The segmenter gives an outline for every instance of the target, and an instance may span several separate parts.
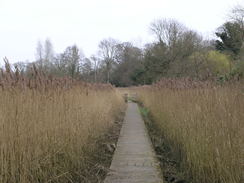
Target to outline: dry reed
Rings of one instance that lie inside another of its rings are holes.
[[[244,181],[244,103],[243,85],[237,84],[223,86],[219,86],[206,82],[196,82],[188,79],[176,80],[169,80],[165,79],[154,85],[137,88],[133,90],[139,93],[140,99],[149,110],[156,124],[161,130],[165,138],[170,142],[175,151],[179,152],[181,163],[181,167],[186,174],[192,178],[193,182],[204,183],[208,182],[217,183],[240,183]]]
[[[0,181],[2,183],[18,183],[49,182],[77,182],[83,181],[87,182],[86,177],[86,170],[89,165],[89,157],[94,151],[96,139],[107,131],[114,123],[116,116],[120,113],[123,106],[122,98],[116,94],[115,90],[112,86],[99,84],[93,85],[72,80],[73,79],[59,79],[46,76],[33,67],[33,74],[29,77],[22,76],[18,71],[12,72],[8,63],[6,63],[6,70],[1,72],[0,79]]]

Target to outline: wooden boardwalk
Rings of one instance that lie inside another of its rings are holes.
[[[159,165],[155,156],[155,154],[144,123],[139,111],[137,104],[130,102],[129,101],[124,122],[121,130],[120,135],[112,162],[110,169],[111,169],[106,178],[104,183],[163,183]]]

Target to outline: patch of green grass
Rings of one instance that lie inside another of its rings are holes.
[[[143,117],[147,117],[149,113],[149,109],[148,109],[144,107],[140,106],[139,108],[140,112],[141,113]]]

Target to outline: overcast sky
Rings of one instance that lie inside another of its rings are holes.
[[[231,8],[239,4],[244,5],[244,0],[0,0],[0,63],[4,56],[7,56],[12,63],[17,61],[34,60],[37,41],[39,40],[43,41],[47,38],[51,39],[56,53],[62,52],[67,46],[75,44],[82,49],[87,57],[96,52],[99,41],[105,38],[112,37],[121,41],[130,41],[135,42],[137,46],[142,46],[144,43],[152,41],[152,35],[150,35],[148,28],[149,24],[155,19],[162,18],[174,18],[181,22],[190,28],[199,31],[206,37],[212,37],[215,29],[221,25],[227,19],[227,15]]]

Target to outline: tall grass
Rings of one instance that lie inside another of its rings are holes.
[[[70,79],[56,79],[45,76],[34,68],[32,76],[28,78],[21,76],[17,70],[14,74],[7,64],[6,71],[2,71],[0,78],[0,178],[0,183],[7,183],[60,182],[78,182],[83,181],[88,182],[86,179],[86,170],[90,165],[89,158],[94,151],[96,139],[107,131],[114,123],[116,117],[120,112],[123,106],[122,98],[117,95],[115,89],[109,85],[89,85],[85,83],[74,81]]]
[[[141,87],[136,89],[140,97],[140,99],[149,110],[156,124],[161,130],[165,137],[171,144],[180,157],[181,161],[181,167],[186,174],[192,178],[193,182],[202,183],[212,182],[213,183],[240,183],[244,181],[244,98],[243,85],[239,84],[224,86],[215,86],[209,83],[203,83],[186,80],[164,80],[152,86]]]

